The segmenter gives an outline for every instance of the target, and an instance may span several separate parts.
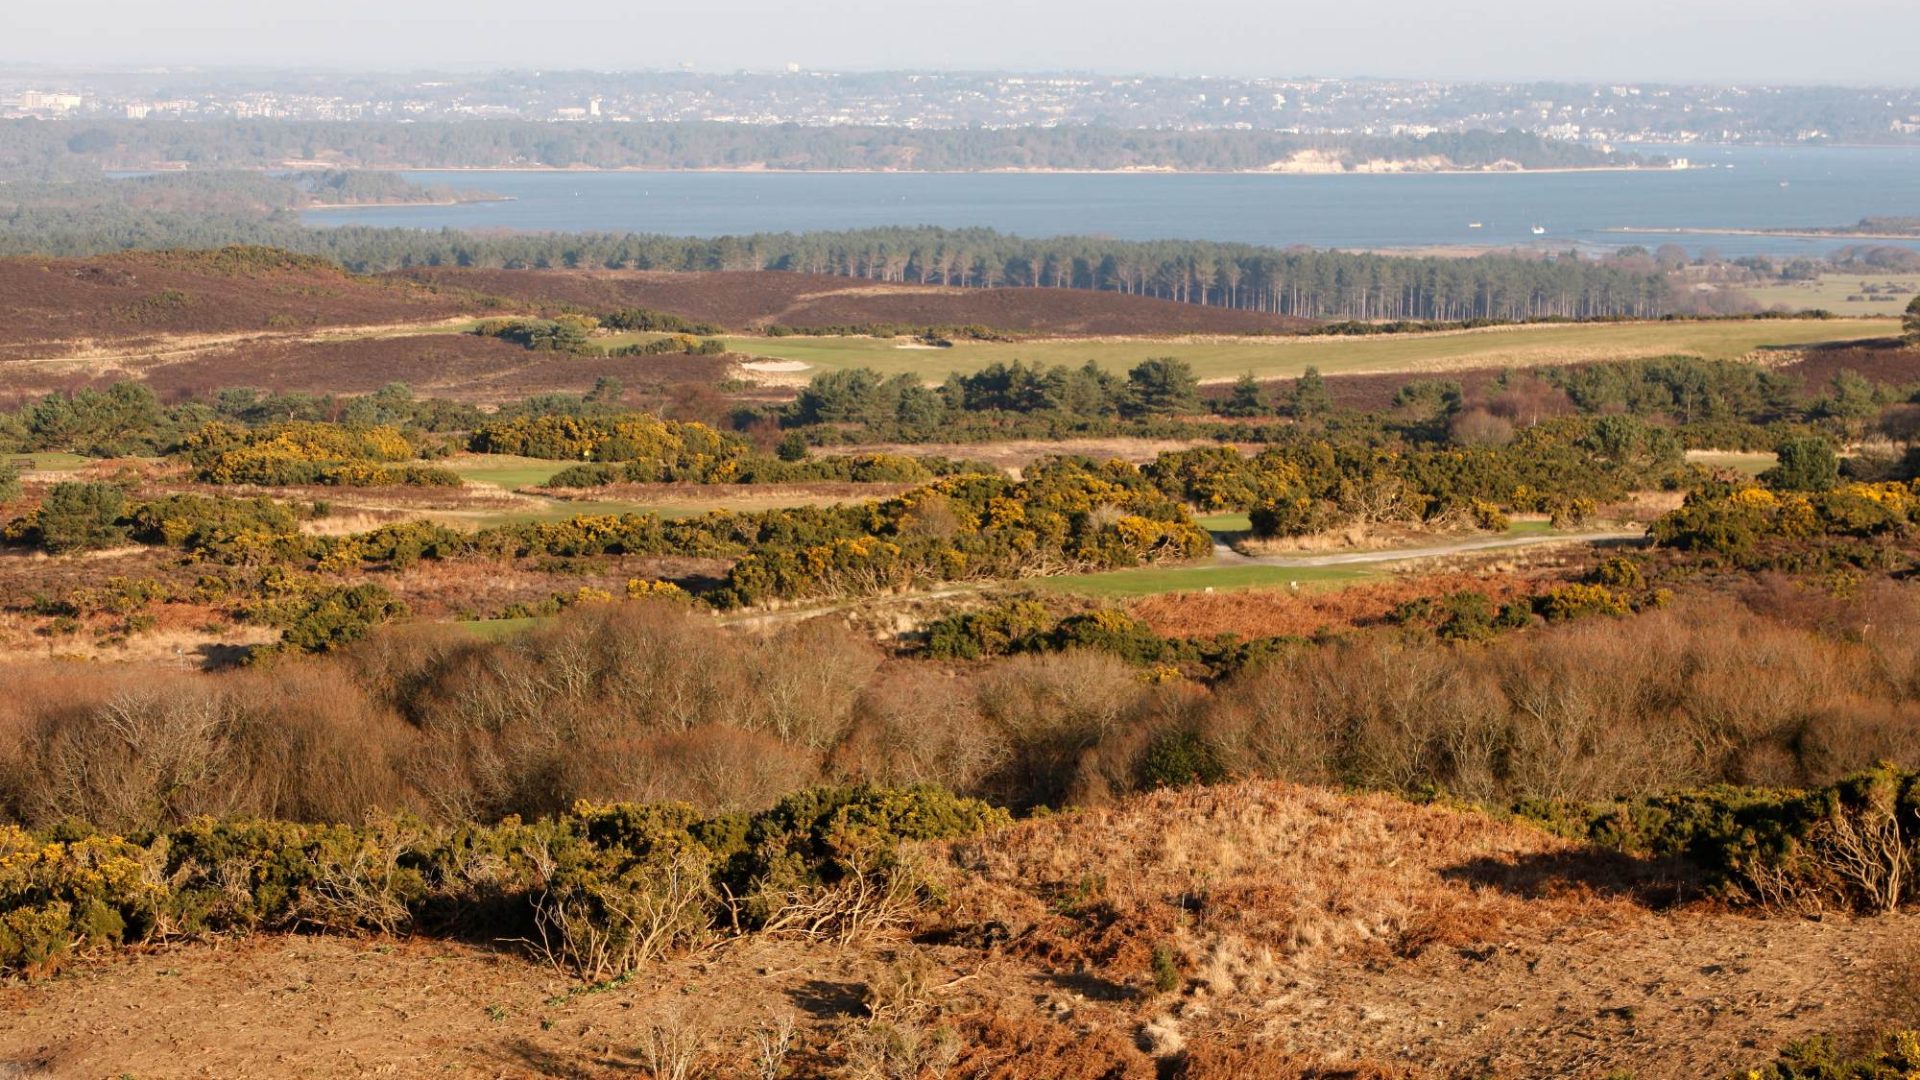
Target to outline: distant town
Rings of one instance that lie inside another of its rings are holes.
[[[526,72],[395,75],[224,71],[205,69],[102,70],[0,69],[0,118],[175,120],[434,121],[481,119],[591,123],[725,122],[756,125],[873,126],[930,129],[1076,126],[1166,130],[1249,130],[1306,135],[1412,136],[1482,130],[1516,130],[1555,140],[1587,144],[1920,143],[1920,90],[1790,86],[1689,86],[1641,84],[1465,83],[1334,78],[1200,78],[988,73],[832,73],[791,67],[779,72]]]

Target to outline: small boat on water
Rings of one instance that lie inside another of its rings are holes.
[[[1479,229],[1483,228],[1483,223],[1481,222],[1475,221],[1468,224],[1468,229]]]
[[[1545,235],[1547,232],[1546,227],[1535,225],[1530,228],[1533,235],[1538,236]]]

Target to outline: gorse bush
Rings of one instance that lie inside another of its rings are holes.
[[[1734,1073],[1725,1080],[1907,1080],[1920,1073],[1920,1030],[1896,1030],[1882,1035],[1867,1049],[1850,1052],[1843,1048],[1841,1041],[1828,1037],[1819,1037],[1790,1045],[1768,1066]]]
[[[838,514],[839,529],[779,544],[762,543],[736,562],[713,601],[724,606],[807,597],[869,594],[931,581],[975,580],[1124,567],[1198,559],[1211,550],[1212,540],[1180,507],[1150,486],[1138,469],[1126,463],[1059,459],[1034,464],[1020,482],[996,474],[944,478],[894,499]]]
[[[1920,515],[1920,490],[1914,483],[1843,483],[1822,491],[1777,491],[1755,486],[1710,485],[1690,493],[1682,507],[1656,520],[1651,535],[1659,545],[1716,556],[1741,567],[1798,569],[1826,565],[1878,565],[1894,555],[1885,545],[1910,534]]]
[[[459,486],[460,477],[445,468],[412,463],[418,451],[397,429],[381,426],[359,428],[315,422],[292,422],[250,429],[227,424],[209,424],[182,441],[182,451],[192,463],[196,479],[215,484],[378,486],[388,485]]]
[[[587,979],[616,976],[728,928],[777,928],[796,905],[813,912],[829,900],[859,902],[841,887],[852,878],[887,880],[895,897],[915,898],[918,888],[896,852],[903,842],[980,836],[1008,822],[1004,812],[930,788],[892,789],[852,787],[800,791],[760,814],[705,819],[683,805],[586,805],[538,822],[435,828],[403,821],[355,827],[207,817],[170,830],[114,836],[75,826],[44,836],[0,825],[0,970],[42,972],[87,949],[210,933],[281,929],[447,933],[529,941],[540,955]]]
[[[647,483],[670,482],[756,484],[793,484],[835,482],[868,483],[921,483],[941,476],[998,471],[989,466],[938,458],[925,458],[890,454],[827,455],[794,460],[760,455],[749,455],[700,463],[705,467],[697,474],[664,464],[658,459],[641,459],[618,464],[585,464],[568,467],[548,479],[547,486],[558,488],[592,488],[618,483]]]
[[[1920,772],[1886,765],[1806,791],[1723,787],[1669,794],[1586,808],[1542,803],[1522,803],[1517,812],[1556,828],[1633,854],[1683,858],[1729,896],[1781,906],[1887,911],[1920,898]]]
[[[607,416],[524,415],[477,426],[471,438],[471,449],[479,453],[509,454],[548,459],[611,463],[649,461],[663,471],[706,479],[726,462],[746,454],[748,444],[738,436],[722,433],[704,424],[667,421],[646,414],[630,413]]]
[[[924,652],[930,659],[973,660],[1030,653],[1047,653],[1080,650],[1103,652],[1134,665],[1159,671],[1212,679],[1227,676],[1276,655],[1300,641],[1296,638],[1246,638],[1227,633],[1204,638],[1174,638],[1163,636],[1126,612],[1109,608],[1058,616],[1039,601],[1016,599],[934,620],[924,630]]]
[[[692,321],[678,315],[641,308],[629,308],[600,316],[598,320],[600,326],[613,330],[633,332],[652,332],[710,337],[724,333],[724,328],[714,324]]]

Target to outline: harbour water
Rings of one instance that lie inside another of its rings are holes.
[[[1480,174],[1325,175],[1208,174],[844,174],[761,172],[416,172],[409,179],[508,195],[511,200],[442,206],[369,207],[309,212],[309,223],[529,231],[622,231],[698,236],[909,225],[980,226],[1026,236],[1089,234],[1135,240],[1205,239],[1266,245],[1366,249],[1532,246],[1593,249],[1676,243],[1694,252],[1710,247],[1729,256],[1822,254],[1850,244],[1886,243],[1920,250],[1920,241],[1671,232],[1665,230],[1788,229],[1852,224],[1864,216],[1920,216],[1920,148],[1691,147],[1662,150],[1691,159],[1689,169]]]

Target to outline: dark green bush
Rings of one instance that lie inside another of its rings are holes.
[[[408,614],[408,607],[376,582],[355,586],[343,586],[322,590],[301,599],[285,616],[282,645],[303,652],[325,652],[364,638],[378,625]]]
[[[131,533],[122,518],[127,498],[121,488],[107,483],[68,481],[52,486],[33,520],[33,536],[41,547],[54,554],[105,548],[128,542]]]
[[[1840,1041],[1830,1037],[1819,1037],[1787,1046],[1774,1062],[1765,1067],[1735,1073],[1726,1080],[1909,1080],[1920,1073],[1920,1031],[1905,1030],[1886,1033],[1872,1047],[1851,1054],[1843,1048]]]
[[[1035,601],[1013,601],[983,609],[946,616],[932,622],[926,629],[926,652],[930,658],[948,660],[973,660],[1006,655],[1025,650],[1030,639],[1051,629],[1056,621],[1045,605]]]
[[[1217,748],[1198,733],[1190,730],[1172,730],[1158,735],[1148,746],[1137,766],[1137,781],[1142,788],[1184,787],[1199,784],[1215,784],[1227,780],[1229,772]]]
[[[903,842],[974,836],[1006,824],[1005,812],[931,788],[889,789],[858,787],[801,791],[761,814],[704,819],[682,805],[583,806],[557,819],[435,829],[404,821],[362,826],[203,819],[164,833],[115,838],[78,825],[40,836],[0,825],[0,971],[46,972],[76,951],[187,934],[304,928],[341,932],[429,932],[532,942],[535,952],[587,978],[619,973],[725,927],[755,927],[780,916],[793,897],[904,872],[897,853]]]
[[[1816,790],[1786,791],[1722,786],[1594,806],[1531,802],[1516,807],[1517,813],[1555,830],[1636,855],[1677,858],[1694,868],[1711,886],[1732,897],[1757,902],[1820,902],[1880,911],[1920,897],[1912,888],[1912,870],[1920,860],[1920,774],[1885,765]]]

